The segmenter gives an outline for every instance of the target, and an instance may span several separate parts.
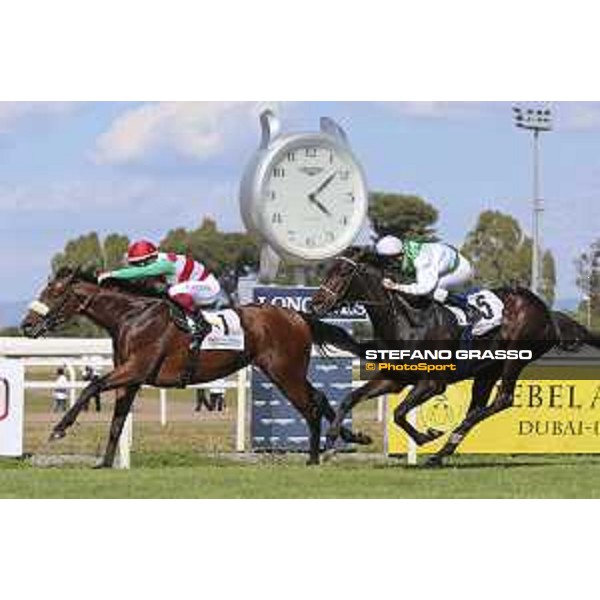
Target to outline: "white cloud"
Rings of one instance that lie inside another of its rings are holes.
[[[163,152],[172,152],[183,158],[199,161],[217,155],[225,150],[240,137],[241,133],[257,125],[257,116],[264,107],[273,103],[243,102],[162,102],[143,105],[126,112],[115,120],[111,126],[97,141],[95,153],[96,160],[101,163],[116,164],[134,163]]]
[[[167,180],[151,176],[127,175],[111,179],[75,180],[44,184],[0,185],[0,209],[9,221],[12,215],[34,214],[35,227],[42,228],[46,218],[53,218],[57,215],[63,215],[71,223],[99,219],[113,220],[126,232],[141,221],[163,228],[196,226],[204,215],[212,216],[225,228],[241,226],[237,201],[238,181],[225,179],[211,180],[200,176],[182,177]]]
[[[600,128],[600,102],[562,102],[557,104],[557,127],[562,129],[578,131],[593,130]]]
[[[18,212],[31,211],[43,212],[47,211],[54,212],[58,211],[73,212],[84,210],[118,207],[122,208],[133,204],[137,200],[142,198],[152,190],[153,184],[148,180],[137,178],[129,181],[72,181],[43,184],[21,184],[0,186],[0,206],[1,210]]]

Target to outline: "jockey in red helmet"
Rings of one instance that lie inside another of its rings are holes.
[[[135,242],[129,247],[127,255],[128,267],[115,271],[104,273],[99,277],[99,282],[109,278],[114,279],[130,280],[156,278],[163,280],[168,287],[168,295],[176,303],[183,308],[186,313],[192,316],[194,325],[192,333],[192,349],[199,349],[206,334],[210,331],[211,327],[202,314],[202,308],[213,305],[217,300],[221,290],[218,280],[203,264],[186,255],[160,252],[157,246],[148,240],[140,240]]]

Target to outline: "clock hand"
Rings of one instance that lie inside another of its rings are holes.
[[[330,212],[317,198],[318,194],[320,194],[333,180],[337,176],[337,171],[336,171],[325,179],[314,192],[308,195],[309,200],[319,208],[323,212],[329,216],[331,216]]]
[[[336,171],[330,175],[325,181],[323,181],[311,196],[315,197],[321,193],[326,187],[330,185],[330,184],[337,175],[337,171]]]
[[[329,216],[331,216],[331,214],[329,210],[315,197],[315,194],[309,194],[308,199],[314,204],[318,207],[321,211]]]

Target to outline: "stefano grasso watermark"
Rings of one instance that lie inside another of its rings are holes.
[[[374,342],[361,344],[361,377],[370,380],[373,376],[386,373],[395,378],[427,377],[440,379],[469,378],[498,362],[505,363],[509,361],[520,365],[524,368],[530,365],[547,350],[539,341],[511,343],[509,347],[501,347],[499,343],[485,340],[472,340],[467,347],[452,347],[452,342],[429,340],[400,343],[396,342]],[[595,361],[588,359],[582,379],[596,378],[600,376],[600,353]],[[548,373],[547,378],[555,376]]]

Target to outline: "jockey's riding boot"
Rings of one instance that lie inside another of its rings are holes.
[[[448,293],[446,301],[447,303],[458,307],[463,310],[471,328],[478,323],[483,317],[483,315],[477,307],[470,304],[469,305],[468,298],[465,294],[453,293]]]
[[[211,330],[211,326],[205,318],[201,309],[197,309],[193,315],[193,322],[191,330],[192,340],[189,348],[194,351],[199,351],[203,341],[206,336]]]

